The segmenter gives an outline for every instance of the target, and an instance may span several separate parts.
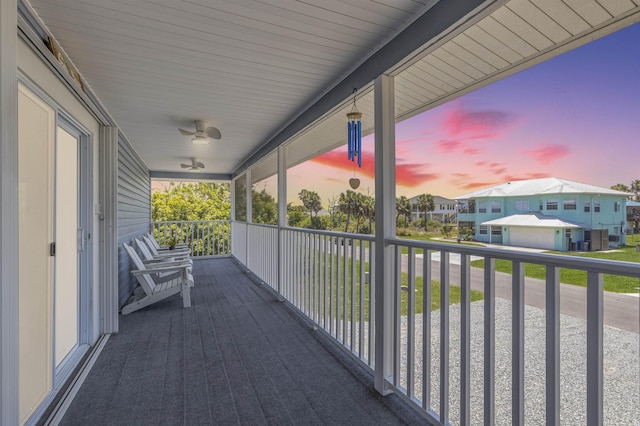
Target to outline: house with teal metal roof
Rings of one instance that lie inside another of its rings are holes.
[[[610,189],[554,177],[508,182],[456,197],[459,203],[458,210],[459,229],[461,233],[468,232],[477,241],[517,246],[539,248],[562,251],[579,250],[600,250],[626,243],[626,209],[627,193]]]

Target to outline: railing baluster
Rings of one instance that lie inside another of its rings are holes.
[[[340,342],[342,342],[340,337],[341,331],[341,287],[343,272],[342,273],[344,238],[340,236],[337,240],[336,249],[337,256],[336,269],[336,297],[335,295],[336,303],[336,339]]]
[[[369,252],[369,259],[370,271],[368,289],[369,287],[369,295],[368,336],[368,354],[369,364],[372,368],[375,367],[375,358],[374,354],[375,340],[375,320],[374,322],[375,314],[375,303],[374,303],[376,295],[375,290],[375,279],[376,281],[375,269],[373,265],[373,260],[375,257],[375,251],[376,249],[374,241],[370,241]]]
[[[394,367],[393,372],[393,383],[396,388],[399,387],[400,381],[400,373],[401,355],[400,353],[401,337],[401,273],[402,269],[401,264],[401,251],[400,247],[396,245],[394,248],[394,281],[393,285],[394,293],[394,309],[393,314],[394,334],[393,338],[394,346],[393,353],[394,351],[393,363]]]
[[[461,278],[460,282],[461,326],[460,335],[461,355],[460,362],[461,366],[460,379],[460,425],[468,425],[471,423],[470,418],[470,385],[471,363],[470,359],[471,347],[471,317],[470,294],[470,284],[471,280],[470,273],[470,256],[467,254],[461,254],[461,261],[460,270]]]
[[[552,266],[546,266],[546,287],[545,291],[546,307],[546,425],[560,425],[560,303],[559,268]]]
[[[425,249],[423,251],[423,335],[422,333],[423,345],[422,398],[422,406],[425,411],[431,409],[431,319],[432,287],[431,250]]]
[[[449,277],[450,275],[449,252],[442,251],[440,263],[440,420],[443,425],[449,422],[449,335]]]
[[[489,257],[485,258],[484,281],[484,425],[495,425],[495,259]]]
[[[512,268],[512,424],[515,426],[524,426],[524,346],[525,332],[524,328],[525,300],[524,273],[524,264],[521,262],[514,261]]]
[[[587,394],[587,425],[603,425],[603,388],[604,384],[603,379],[603,298],[604,294],[603,283],[603,274],[589,271],[587,282]]]
[[[347,335],[348,329],[348,298],[349,292],[348,292],[349,262],[349,252],[347,246],[351,240],[346,238],[342,241],[344,242],[343,247],[344,256],[343,259],[343,289],[342,324],[342,343],[346,346],[348,339]]]
[[[350,318],[350,339],[351,351],[355,353],[356,347],[355,341],[356,319],[356,270],[357,266],[356,255],[356,246],[357,240],[352,239],[351,244],[351,274],[350,285],[351,289]]]
[[[360,358],[363,359],[365,355],[364,340],[365,306],[365,288],[366,284],[365,257],[366,245],[364,240],[360,240],[359,253],[360,270],[359,289],[359,335],[358,350]]]
[[[334,285],[336,273],[334,266],[335,264],[335,260],[334,249],[336,245],[337,238],[330,236],[330,262],[329,266],[330,270],[330,274],[329,279],[330,279],[329,288],[329,333],[335,337],[334,330],[335,330],[334,323]]]
[[[415,363],[415,313],[416,309],[415,304],[415,288],[416,284],[415,261],[415,249],[412,247],[408,247],[408,268],[407,273],[408,277],[407,288],[407,374],[407,396],[411,399],[414,395]]]

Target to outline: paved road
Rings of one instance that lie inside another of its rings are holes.
[[[604,324],[615,328],[640,333],[640,297],[636,297],[618,293],[604,292]],[[579,318],[586,319],[586,288],[567,284],[560,284],[560,313]],[[544,280],[525,278],[525,304],[545,309],[545,284]],[[511,274],[496,272],[495,283],[495,289],[496,297],[511,300]],[[471,288],[475,290],[484,291],[484,283],[483,270],[478,268],[471,268]],[[451,254],[450,279],[452,283],[460,283],[459,254],[457,258]],[[434,280],[439,280],[440,268],[439,257],[432,256],[432,276]],[[416,261],[416,274],[422,277],[422,258],[417,256]],[[403,268],[407,269],[408,256],[403,255]]]

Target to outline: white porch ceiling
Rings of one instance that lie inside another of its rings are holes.
[[[230,173],[320,97],[378,49],[426,11],[433,2],[426,0],[332,0],[312,1],[290,0],[30,0],[35,11],[48,27],[151,170],[181,172],[179,164],[192,156],[204,162],[208,173]],[[425,49],[391,71],[396,75],[396,116],[401,120],[640,20],[640,0],[513,0],[486,2],[481,16],[466,16],[456,28],[430,40],[420,40]],[[344,142],[344,105],[338,106],[314,128],[302,133],[288,151],[293,164]],[[223,139],[204,146],[194,145],[177,131],[177,127],[190,128],[194,119],[205,119],[221,130]],[[373,117],[373,95],[364,93],[357,106],[369,117]],[[371,131],[373,120],[363,124]]]
[[[206,164],[206,172],[230,173],[258,147],[377,47],[423,12],[431,0],[325,0],[319,1],[279,0],[31,0],[30,3],[114,118],[134,147],[152,170],[181,171],[179,164],[193,155]],[[177,127],[191,129],[194,119],[204,119],[220,129],[223,137],[207,146],[192,146],[189,138],[178,134]]]

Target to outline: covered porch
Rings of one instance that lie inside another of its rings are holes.
[[[9,0],[0,2],[0,220],[0,305],[0,423],[10,425],[60,421],[67,424],[162,423],[359,423],[524,424],[526,420],[626,424],[638,406],[638,299],[630,297],[607,309],[606,275],[640,279],[640,264],[501,251],[489,248],[397,239],[395,224],[396,123],[640,20],[640,1],[544,2],[533,0],[365,1],[337,2],[318,19],[312,2],[232,2],[208,0],[179,11],[171,1],[124,2]],[[206,164],[199,178],[230,183],[232,212],[224,259],[196,260],[192,308],[183,309],[178,299],[167,300],[125,317],[118,312],[136,286],[123,245],[151,230],[151,178],[184,179],[195,175],[182,169]],[[363,135],[375,134],[375,153],[369,160],[375,172],[375,236],[293,228],[287,224],[287,169],[345,143],[344,118],[356,100],[364,115]],[[269,176],[277,176],[278,224],[255,224],[252,217],[252,185]],[[576,328],[563,328],[563,305],[573,302],[560,291],[563,268],[582,272],[585,289]],[[631,343],[622,349],[631,358],[629,372],[608,369],[607,335],[619,336],[607,326],[607,313],[620,316]],[[564,334],[579,335],[577,365],[564,363]],[[536,289],[544,305],[531,328],[526,297]],[[77,162],[66,168],[53,149],[62,140],[70,141],[67,157]],[[524,279],[529,263],[544,268],[546,278],[532,284]],[[222,129],[224,145],[201,129],[203,121]],[[56,276],[64,258],[79,262],[64,266],[76,274],[69,281]],[[74,185],[57,187],[55,171],[67,170]],[[345,16],[364,10],[358,26],[345,26]],[[498,279],[497,261],[509,262],[511,273]],[[542,339],[534,351],[527,347],[527,335]],[[53,222],[59,217],[71,218],[65,229]],[[502,304],[498,280],[511,303]],[[62,251],[62,236],[71,243]]]

